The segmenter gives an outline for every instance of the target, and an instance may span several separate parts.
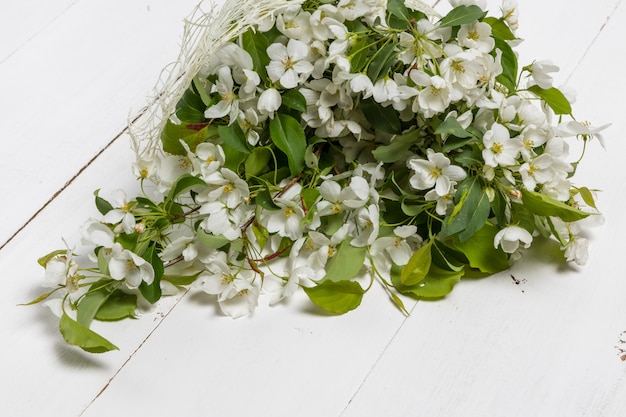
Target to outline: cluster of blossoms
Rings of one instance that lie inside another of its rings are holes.
[[[560,244],[567,260],[583,264],[587,257],[587,242],[581,234],[585,222],[599,217],[591,191],[571,182],[577,163],[568,162],[569,138],[602,140],[600,130],[572,118],[570,100],[551,83],[557,67],[544,60],[519,68],[514,50],[517,15],[515,1],[504,0],[501,17],[489,17],[480,0],[450,0],[453,8],[443,19],[427,15],[419,3],[396,0],[295,0],[258,18],[258,23],[219,48],[194,79],[162,132],[162,152],[150,161],[137,161],[137,176],[153,186],[156,197],[141,196],[129,202],[121,192],[108,200],[95,196],[103,218],[86,223],[83,244],[94,247],[94,268],[79,268],[69,250],[57,251],[41,259],[48,279],[78,313],[76,323],[62,310],[62,331],[67,341],[94,351],[112,347],[99,340],[93,347],[70,337],[72,326],[88,327],[92,318],[112,320],[132,316],[138,299],[153,303],[187,285],[215,296],[223,312],[235,318],[252,313],[264,292],[273,305],[302,287],[314,304],[339,315],[357,307],[372,282],[379,281],[402,310],[401,294],[416,298],[441,298],[469,271],[491,274],[506,269],[538,235],[549,236]]]

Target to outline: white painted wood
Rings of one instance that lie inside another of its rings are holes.
[[[198,0],[134,2],[119,0],[77,1],[39,30],[0,65],[0,129],[3,137],[0,155],[0,204],[3,220],[0,224],[0,246],[118,133],[126,126],[126,119],[144,106],[162,68],[176,59],[183,30],[182,22]],[[21,27],[25,10],[20,6],[11,6],[3,17],[6,24],[4,31],[11,33]]]
[[[523,2],[520,33],[532,57],[551,58],[563,68],[563,80],[576,69],[569,82],[580,92],[575,113],[596,123],[615,122],[607,135],[608,152],[592,147],[577,176],[581,183],[605,190],[599,201],[608,221],[593,233],[591,260],[586,267],[574,270],[547,261],[550,245],[538,248],[528,262],[488,279],[462,283],[444,302],[415,304],[411,318],[405,319],[378,289],[368,293],[361,309],[342,317],[322,317],[309,310],[303,293],[287,305],[261,309],[253,317],[234,321],[220,316],[214,304],[198,294],[168,299],[138,320],[108,325],[99,323],[96,328],[122,349],[105,355],[88,355],[64,345],[55,327],[56,321],[44,307],[16,307],[38,294],[43,271],[35,262],[38,256],[62,246],[61,236],[78,243],[78,227],[90,216],[97,216],[91,191],[104,187],[103,194],[122,187],[130,194],[138,188],[130,173],[131,154],[124,136],[109,148],[0,252],[0,270],[5,283],[0,299],[0,355],[5,359],[0,378],[0,415],[100,416],[104,415],[335,416],[617,416],[626,414],[625,368],[616,349],[622,331],[626,330],[626,278],[619,264],[626,227],[620,212],[626,195],[620,157],[626,149],[618,133],[625,127],[618,101],[625,91],[620,81],[625,58],[617,52],[625,35],[626,17],[622,0],[588,2],[527,0]],[[0,159],[0,201],[4,222],[0,224],[0,245],[124,126],[127,114],[143,105],[161,67],[175,57],[181,19],[192,9],[179,2],[152,1],[147,3],[80,1],[53,19],[42,18],[27,32],[31,38],[0,64],[0,126],[6,139]],[[61,119],[75,114],[80,130],[66,135]],[[29,115],[20,111],[35,100],[42,111]],[[29,139],[40,151],[20,150]],[[141,21],[133,32],[122,22]],[[93,19],[97,16],[108,23],[106,30]],[[516,286],[510,274],[523,281]],[[608,15],[613,17],[600,33]],[[586,58],[577,66],[590,44]]]

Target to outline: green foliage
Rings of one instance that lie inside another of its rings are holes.
[[[328,260],[326,267],[326,274],[324,278],[324,282],[330,281],[337,282],[349,280],[353,278],[359,273],[363,266],[367,250],[365,247],[356,247],[351,245],[349,240],[345,240],[337,247],[337,251],[333,257]]]
[[[509,268],[508,256],[500,250],[494,247],[494,239],[499,229],[490,223],[485,223],[483,227],[465,241],[456,240],[454,245],[457,250],[461,251],[468,260],[471,267],[475,268],[484,273],[493,274]]]
[[[361,101],[360,107],[367,120],[371,123],[373,127],[387,133],[397,134],[401,133],[401,122],[397,113],[391,106],[384,107],[370,98]]]
[[[59,323],[59,329],[65,341],[69,344],[77,346],[86,351],[92,353],[102,353],[113,350],[118,350],[119,348],[101,336],[91,330],[87,327],[73,320],[64,311]]]
[[[271,120],[269,126],[270,132],[270,136],[274,144],[287,156],[289,168],[292,175],[298,175],[304,168],[304,157],[307,145],[305,133],[300,124],[296,119],[291,116],[283,114],[278,114],[275,118]]]
[[[536,215],[543,216],[560,217],[563,221],[570,222],[580,220],[589,216],[589,214],[550,197],[548,195],[532,191],[524,190],[522,192],[522,200],[524,205],[528,210]]]
[[[439,27],[449,27],[460,26],[464,24],[472,23],[480,19],[484,14],[484,13],[480,7],[474,5],[468,6],[461,5],[453,9],[445,16],[441,19],[439,23]]]
[[[344,314],[358,307],[361,303],[364,293],[364,291],[357,282],[349,281],[325,281],[313,287],[303,287],[305,292],[311,300],[314,303],[323,309],[334,314]]]
[[[218,126],[217,130],[219,136],[223,141],[225,147],[229,147],[234,149],[242,153],[246,154],[250,154],[250,151],[246,136],[241,128],[237,122],[234,122],[229,125],[223,126]]]
[[[400,277],[400,281],[403,286],[408,287],[414,286],[420,283],[427,275],[430,269],[432,261],[432,256],[431,252],[434,241],[435,240],[431,239],[414,253],[407,264],[402,270]]]
[[[572,112],[571,104],[559,89],[553,87],[548,89],[544,89],[536,85],[531,86],[527,89],[547,103],[557,115],[570,115]]]

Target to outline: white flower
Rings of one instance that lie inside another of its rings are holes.
[[[531,64],[528,68],[534,82],[540,87],[544,89],[550,89],[553,85],[553,79],[550,73],[559,71],[559,67],[553,64],[552,61],[546,60],[541,61],[536,61]]]
[[[65,254],[58,255],[48,261],[45,267],[45,281],[43,285],[46,287],[55,288],[59,286],[64,286],[69,293],[79,290],[77,283],[76,277],[79,267],[76,261],[74,261],[72,253],[68,250]]]
[[[439,195],[435,188],[427,192],[424,197],[426,201],[436,201],[436,205],[435,209],[436,213],[443,216],[447,214],[449,208],[452,205],[455,191],[454,187],[457,183],[454,181],[450,181],[450,191],[444,195]]]
[[[90,219],[81,226],[82,243],[85,245],[92,245],[97,247],[101,246],[103,247],[112,248],[115,236],[111,229],[105,225],[94,219]]]
[[[267,49],[267,54],[271,60],[267,68],[269,78],[274,82],[279,81],[283,87],[289,89],[297,87],[301,81],[300,76],[307,77],[314,69],[312,63],[306,60],[311,48],[303,42],[294,39],[290,39],[286,46],[279,43],[273,43]]]
[[[209,142],[205,142],[197,145],[195,153],[189,156],[195,156],[192,160],[195,172],[202,175],[203,178],[206,178],[221,168],[225,162],[225,155],[221,146]]]
[[[276,28],[283,34],[289,38],[299,40],[308,44],[312,38],[311,17],[311,13],[297,9],[292,9],[292,10],[277,16],[276,21]]]
[[[259,97],[257,105],[258,110],[263,114],[266,114],[273,118],[274,113],[279,109],[282,103],[282,97],[278,91],[274,88],[269,88],[263,91]]]
[[[222,294],[222,298],[218,300],[220,308],[223,313],[235,319],[250,315],[258,305],[258,300],[260,293],[258,285],[255,281],[239,278],[230,289]],[[243,271],[239,273],[241,275]]]
[[[511,225],[500,230],[494,237],[494,248],[501,246],[504,252],[511,254],[518,250],[520,243],[522,243],[524,248],[528,248],[533,240],[532,235],[526,230],[518,226]]]
[[[598,127],[592,126],[590,122],[584,121],[585,122],[572,121],[560,124],[557,128],[557,134],[564,137],[573,136],[581,136],[585,139],[590,138],[596,138],[604,148],[605,146],[604,137],[599,133],[612,125],[610,124],[605,124]]]
[[[518,17],[519,17],[517,0],[503,0],[501,9],[502,11],[503,17],[506,21],[512,31],[516,31],[518,28]]]
[[[103,223],[114,225],[120,223],[121,229],[128,234],[133,233],[135,226],[135,218],[130,209],[125,192],[119,189],[112,192],[110,202],[114,208],[114,209],[107,212],[104,216],[102,220]]]
[[[421,71],[410,71],[410,78],[417,84],[425,87],[418,94],[412,108],[413,112],[423,112],[425,117],[431,117],[446,110],[451,103],[462,98],[462,92],[454,87],[445,79],[437,75],[431,77]]]
[[[567,244],[561,249],[564,249],[564,255],[567,261],[573,261],[577,264],[581,266],[586,264],[588,259],[589,251],[589,243],[587,239],[574,236],[576,237],[571,238]]]
[[[492,51],[495,45],[495,41],[493,37],[491,37],[491,27],[488,23],[482,22],[476,22],[466,25],[462,25],[457,36],[459,44],[470,49],[475,49],[483,53],[488,53]]]
[[[375,204],[372,204],[367,207],[360,208],[356,213],[356,235],[351,242],[352,245],[356,247],[361,247],[370,245],[374,243],[378,236],[380,224],[379,219],[379,206]]]
[[[244,180],[240,178],[238,174],[227,168],[223,168],[215,172],[205,178],[207,185],[217,186],[205,196],[202,194],[199,195],[199,201],[204,202],[212,202],[219,201],[224,203],[227,208],[231,209],[236,207],[248,199],[249,195],[249,189],[247,184]]]
[[[383,251],[387,252],[394,263],[399,266],[406,265],[413,253],[413,250],[407,241],[407,238],[414,236],[418,229],[412,225],[409,226],[399,226],[394,229],[394,236],[380,237],[371,245],[371,253],[375,255]]]
[[[476,5],[482,9],[482,10],[486,10],[487,4],[486,0],[449,0],[450,4],[455,8],[462,5],[467,6]]]
[[[279,236],[287,237],[292,240],[296,240],[302,237],[303,229],[301,222],[305,215],[300,203],[292,200],[278,197],[273,200],[280,209],[278,210],[263,210],[260,219],[262,223],[270,233],[278,233]]]
[[[109,261],[109,269],[111,277],[116,280],[124,280],[129,288],[137,288],[143,281],[150,285],[154,279],[154,270],[151,264],[131,251],[126,249],[119,243],[115,243],[112,248],[111,257]]]
[[[522,177],[523,183],[526,189],[532,191],[536,188],[537,184],[543,184],[551,181],[555,178],[556,172],[552,166],[553,162],[552,157],[548,154],[543,154],[525,163],[521,166],[519,171]]]
[[[365,99],[371,97],[373,94],[374,86],[371,80],[367,75],[361,73],[354,75],[349,82],[350,89],[355,93],[362,93],[362,98]]]
[[[222,100],[205,110],[204,116],[209,119],[221,118],[229,114],[229,123],[236,122],[239,111],[239,99],[237,95],[234,91],[234,83],[230,68],[226,66],[223,66],[218,69],[218,79],[216,82],[217,91]]]
[[[463,180],[466,176],[465,171],[460,167],[451,164],[450,160],[446,156],[439,152],[435,153],[430,147],[427,151],[427,159],[417,158],[413,158],[407,161],[408,167],[415,171],[414,175],[410,177],[409,182],[415,189],[422,190],[429,189],[434,187],[438,196],[442,197],[448,194],[451,189],[452,181],[458,181]]]
[[[493,167],[502,166],[510,166],[516,164],[516,160],[523,146],[518,139],[512,139],[507,128],[498,123],[494,123],[491,128],[483,135],[483,143],[485,148],[482,152],[486,165]]]

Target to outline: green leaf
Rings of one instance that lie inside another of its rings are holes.
[[[59,323],[59,329],[65,341],[69,344],[77,346],[86,351],[92,353],[101,353],[113,350],[118,350],[118,347],[114,345],[106,339],[79,323],[70,318],[64,311]]]
[[[219,249],[225,246],[231,241],[222,235],[215,235],[207,233],[200,227],[196,230],[196,234],[200,243],[209,248],[215,249]]]
[[[360,108],[368,122],[375,128],[384,132],[395,134],[401,133],[401,122],[398,114],[392,106],[384,107],[371,98],[360,101]]]
[[[160,258],[155,244],[151,245],[142,256],[145,260],[151,264],[154,270],[154,280],[150,285],[143,280],[139,286],[139,290],[145,299],[152,304],[156,303],[161,298],[162,294],[160,283],[161,279],[164,274],[164,266],[163,262]]]
[[[98,310],[95,316],[95,319],[101,321],[116,321],[128,318],[133,318],[136,316],[137,300],[137,296],[133,294],[129,294],[119,290],[117,290],[111,294]]]
[[[592,192],[586,187],[582,187],[577,189],[586,204],[595,209],[597,209],[595,201]]]
[[[77,321],[88,328],[100,308],[107,300],[111,296],[111,292],[105,289],[88,293],[79,302],[77,312]]]
[[[395,48],[395,43],[388,43],[378,50],[367,68],[367,76],[374,82],[387,75],[388,71],[395,62],[398,54],[398,52]]]
[[[405,286],[413,286],[421,282],[426,276],[430,268],[432,260],[432,256],[431,251],[434,240],[432,239],[417,250],[411,257],[408,262],[403,268],[400,277],[401,284]]]
[[[484,192],[480,178],[476,177],[470,177],[461,184],[458,191],[462,193],[462,197],[447,221],[442,224],[441,237],[449,236],[458,233],[459,238],[463,241],[468,239],[477,231],[482,228],[489,216],[490,212],[490,204],[487,193]]]
[[[550,106],[556,115],[568,115],[572,113],[572,109],[570,103],[560,90],[553,87],[548,89],[544,89],[536,85],[531,86],[527,89],[540,98]]]
[[[245,163],[245,171],[247,178],[257,176],[267,171],[270,161],[272,157],[271,151],[266,147],[256,147],[252,149],[252,153],[246,158]]]
[[[161,281],[167,281],[174,285],[178,287],[182,286],[186,286],[192,284],[196,280],[200,273],[200,272],[193,275],[164,275]]]
[[[269,64],[270,60],[266,51],[270,44],[268,38],[262,33],[251,28],[241,35],[241,42],[242,48],[250,54],[253,62],[253,68],[259,75],[262,80],[267,80],[266,66]]]
[[[206,123],[189,123],[177,124],[167,119],[166,124],[161,134],[161,140],[164,151],[171,154],[185,156],[187,151],[180,142],[181,140],[187,144],[192,152],[194,152],[198,144],[205,142],[209,138],[217,135],[217,128]]]
[[[416,142],[419,137],[419,130],[414,130],[404,134],[394,136],[389,145],[377,146],[372,152],[373,156],[380,162],[391,163],[398,161],[405,156],[411,146]]]
[[[205,122],[204,112],[206,108],[206,106],[198,93],[191,88],[188,88],[184,93],[182,97],[176,105],[176,115],[181,122],[194,123]]]
[[[337,251],[334,256],[329,259],[326,265],[326,274],[323,279],[324,282],[329,281],[336,282],[348,280],[354,277],[359,273],[363,266],[367,250],[365,247],[355,247],[350,244],[350,239],[346,239],[337,247]]]
[[[274,211],[276,210],[280,210],[279,206],[275,204],[273,198],[268,188],[264,188],[259,191],[256,195],[254,200],[257,205],[265,209]]]
[[[439,241],[435,241],[432,252],[432,259],[433,265],[443,270],[454,272],[458,272],[464,269],[464,264],[460,262],[453,257],[447,254],[451,249]]]
[[[314,287],[303,287],[305,292],[311,300],[314,303],[325,310],[335,314],[343,314],[354,309],[360,305],[364,292],[360,285],[356,282],[348,281],[340,281],[338,282],[326,281]]]
[[[253,233],[257,242],[259,246],[262,250],[265,246],[270,235],[266,228],[260,225],[255,221],[251,225]]]
[[[96,190],[95,192],[94,190],[95,199],[95,203],[98,210],[102,215],[105,215],[110,211],[114,209],[112,205],[106,200],[98,196],[100,190]]]
[[[213,105],[214,101],[207,92],[206,85],[206,79],[202,80],[197,76],[193,78],[192,83],[195,90],[198,94],[204,104],[207,108]]]
[[[516,55],[512,48],[506,41],[495,38],[495,48],[500,50],[502,52],[501,63],[503,70],[501,74],[496,77],[496,80],[506,87],[510,93],[516,91],[517,85],[518,64]]]
[[[500,19],[493,17],[485,17],[482,21],[489,24],[492,28],[492,33],[493,37],[498,39],[505,40],[515,40],[516,38],[509,27],[504,19],[500,18]]]
[[[239,151],[233,148],[229,147],[222,147],[225,155],[225,160],[224,167],[234,172],[238,172],[240,165],[248,158],[248,154]]]
[[[474,136],[464,129],[460,124],[456,118],[451,116],[446,118],[437,128],[435,131],[435,134],[447,134],[455,136],[459,138],[469,138]]]
[[[453,9],[445,16],[440,20],[439,27],[447,27],[460,26],[460,25],[472,23],[482,18],[485,12],[479,7],[474,5],[468,6],[462,6],[457,7]]]
[[[37,261],[39,265],[45,268],[50,261],[60,255],[65,255],[66,257],[68,252],[67,248],[62,250],[57,250],[53,251],[46,255],[39,258]]]
[[[250,150],[248,144],[247,139],[245,134],[237,122],[235,122],[225,126],[217,126],[218,134],[224,143],[225,147],[230,147],[238,151],[246,154],[250,154]]]
[[[390,15],[388,19],[388,23],[390,27],[401,29],[406,29],[410,28],[410,21],[411,17],[408,10],[404,4],[404,0],[388,0],[387,5],[387,11]]]
[[[589,216],[589,214],[568,205],[543,194],[534,191],[522,190],[522,200],[525,207],[531,212],[536,215],[543,216],[559,217],[566,222],[571,222],[583,219]]]
[[[288,163],[291,175],[295,176],[301,173],[304,168],[304,157],[306,150],[306,137],[303,129],[300,123],[294,118],[288,115],[282,114],[277,114],[275,118],[270,121],[270,137],[272,141],[288,158]]]
[[[507,256],[503,251],[499,250],[494,247],[494,238],[498,231],[497,227],[490,223],[485,223],[485,225],[468,239],[462,242],[458,240],[455,243],[455,247],[465,255],[469,261],[469,265],[485,273],[492,274],[509,268],[509,264]]]
[[[295,89],[292,89],[287,91],[282,94],[282,105],[297,111],[304,114],[307,110],[307,106],[305,97],[303,96],[301,92]]]
[[[301,194],[304,204],[307,209],[311,208],[316,202],[320,194],[319,190],[316,188],[304,188],[301,192]]]
[[[465,273],[464,268],[457,271],[450,271],[439,268],[433,264],[431,267],[427,275],[418,285],[407,288],[402,288],[402,292],[406,294],[409,293],[419,298],[434,299],[442,298],[453,290],[454,285],[462,278]]]
[[[361,72],[365,67],[367,63],[370,47],[368,38],[362,38],[354,44],[349,51],[349,56],[351,68],[351,72],[356,74]]]
[[[184,192],[195,186],[206,186],[206,182],[200,178],[193,176],[189,174],[184,174],[177,180],[171,188],[167,198],[169,201],[173,201],[180,195]]]

